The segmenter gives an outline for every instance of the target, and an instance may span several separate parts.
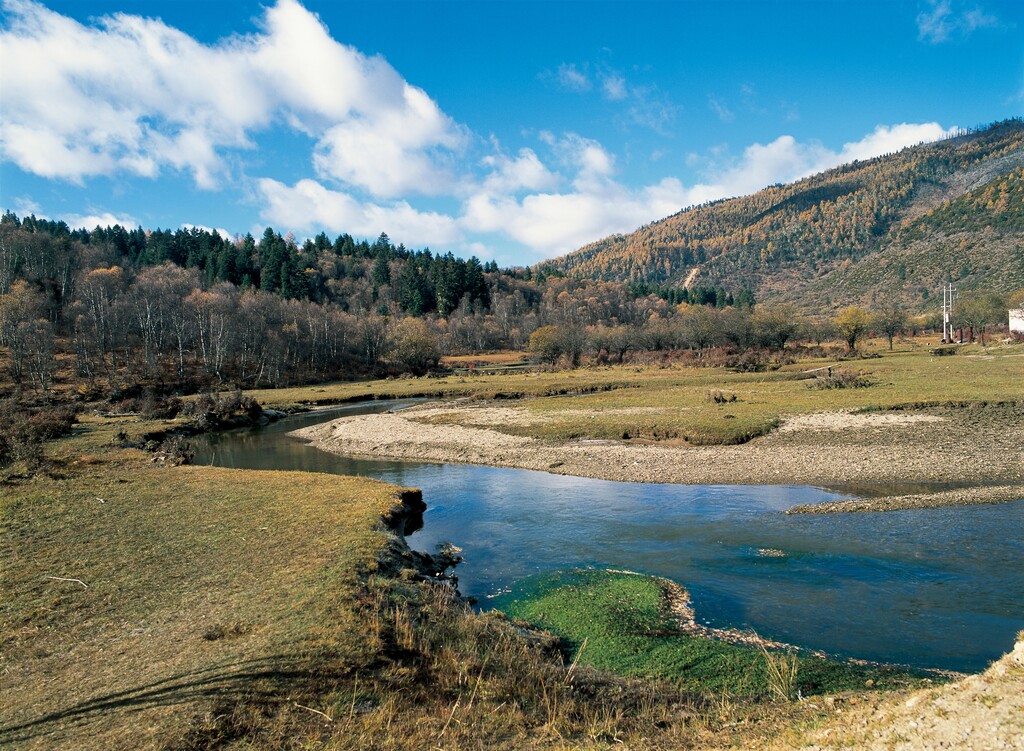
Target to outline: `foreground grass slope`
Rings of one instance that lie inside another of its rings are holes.
[[[398,505],[397,489],[369,480],[288,473],[249,473],[209,468],[155,468],[133,460],[110,462],[93,454],[85,457],[89,472],[71,467],[3,489],[2,513],[4,702],[2,713],[8,741],[31,747],[121,748],[163,745],[208,711],[211,699],[234,704],[246,697],[273,696],[282,683],[300,694],[319,671],[371,662],[375,651],[359,611],[360,592],[389,536],[379,522]],[[125,722],[126,715],[138,715],[138,724]]]

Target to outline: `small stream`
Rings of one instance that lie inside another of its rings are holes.
[[[704,486],[622,483],[494,467],[349,458],[322,452],[287,436],[286,432],[335,417],[396,409],[411,402],[377,402],[308,413],[263,428],[204,436],[194,440],[195,463],[241,468],[295,470],[365,476],[422,489],[427,506],[423,529],[409,536],[409,545],[426,552],[449,540],[464,549],[465,562],[458,571],[462,594],[478,598],[482,607],[520,578],[558,568],[596,566],[635,570],[672,578],[690,589],[699,620],[718,627],[752,628],[764,636],[838,655],[927,667],[976,672],[1012,647],[1015,634],[1024,627],[1024,500],[1005,504],[838,515],[786,515],[781,512],[794,505],[846,498],[838,491],[806,486]]]

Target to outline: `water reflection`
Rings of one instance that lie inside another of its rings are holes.
[[[402,407],[401,401],[339,408],[330,414],[305,415],[261,430],[211,436],[196,442],[197,462],[234,467],[299,470],[361,475],[422,489],[428,506],[424,528],[409,537],[410,544],[424,551],[451,540],[464,549],[466,561],[459,572],[462,591],[482,599],[521,578],[557,568],[584,565],[607,566],[651,572],[677,580],[692,590],[699,617],[713,625],[755,629],[771,638],[866,659],[976,671],[1008,649],[1024,621],[1024,503],[840,515],[785,515],[780,512],[793,505],[844,498],[840,493],[806,486],[691,486],[618,483],[511,469],[348,458],[320,452],[284,435],[287,431],[343,413],[355,414]]]

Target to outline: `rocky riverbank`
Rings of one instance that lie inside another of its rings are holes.
[[[1024,497],[1024,419],[1001,411],[939,409],[862,414],[834,412],[789,417],[775,432],[739,446],[698,446],[651,444],[623,441],[549,441],[501,432],[502,425],[528,425],[533,416],[514,406],[493,407],[462,403],[431,403],[393,413],[347,417],[295,431],[320,449],[343,454],[449,463],[468,463],[528,469],[618,481],[700,484],[810,484],[985,483],[999,482],[1000,487],[963,488],[956,491],[871,499],[872,510],[970,503],[991,503]],[[863,506],[835,507],[835,511],[868,510]]]

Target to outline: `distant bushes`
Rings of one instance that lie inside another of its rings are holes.
[[[820,375],[808,382],[807,387],[811,389],[821,390],[840,389],[867,388],[874,384],[867,373],[846,369],[831,369],[824,375]]]
[[[65,406],[28,406],[11,399],[0,402],[0,467],[5,466],[17,461],[25,461],[31,465],[38,465],[43,458],[42,441],[58,438],[69,434],[77,420],[75,409]]]

